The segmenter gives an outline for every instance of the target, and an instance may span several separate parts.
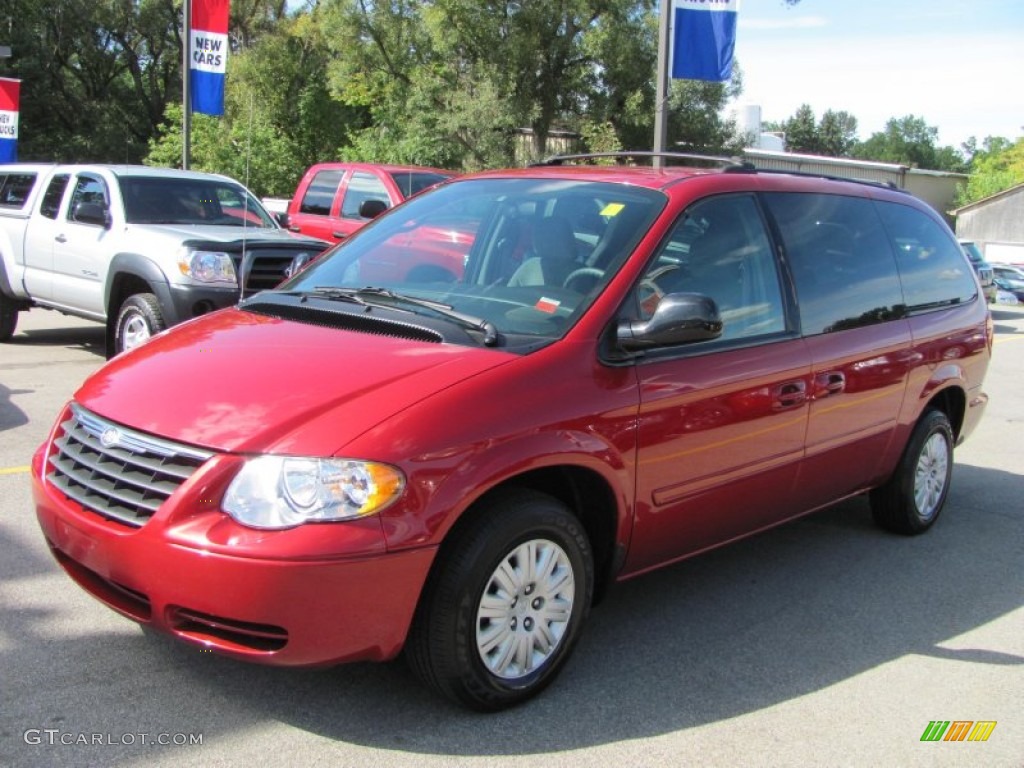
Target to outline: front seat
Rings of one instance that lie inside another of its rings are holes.
[[[560,217],[549,217],[538,222],[533,231],[533,251],[535,255],[526,259],[516,270],[509,279],[508,286],[533,286],[544,285],[561,287],[567,277],[578,265],[576,261],[576,243],[574,233],[566,220]]]

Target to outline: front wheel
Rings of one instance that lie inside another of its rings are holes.
[[[442,695],[478,711],[496,711],[521,702],[539,693],[552,681],[567,660],[590,609],[594,578],[590,544],[580,523],[561,502],[542,493],[519,491],[500,496],[441,550],[439,562],[421,600],[405,651],[411,667],[424,683]]]
[[[941,410],[929,409],[921,418],[913,430],[899,465],[891,478],[882,486],[871,492],[870,501],[874,520],[881,527],[897,533],[912,535],[923,533],[934,524],[945,502],[951,480],[953,464],[953,432],[948,418]]]
[[[117,317],[114,334],[114,354],[119,354],[140,345],[167,327],[156,296],[149,293],[131,295],[122,303]]]

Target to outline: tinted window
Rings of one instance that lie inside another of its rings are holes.
[[[904,314],[903,299],[896,265],[891,246],[871,200],[853,197],[799,193],[770,193],[764,195],[765,202],[778,226],[796,286],[802,330],[806,336],[863,326],[894,319]]]
[[[395,172],[390,175],[395,183],[401,191],[403,197],[408,198],[422,191],[427,188],[445,180],[447,176],[435,173],[415,172]]]
[[[894,242],[907,305],[910,311],[918,311],[970,301],[977,293],[977,284],[962,249],[946,228],[924,213],[908,206],[893,203],[877,202],[878,210]]]
[[[23,174],[13,173],[5,176],[0,176],[0,206],[12,208],[21,208],[25,203],[29,194],[33,187],[36,180],[36,174]]]
[[[359,213],[360,206],[367,200],[378,200],[390,205],[390,200],[386,189],[382,181],[375,176],[364,172],[355,172],[349,182],[343,200],[341,214],[343,218],[362,218]]]
[[[344,172],[339,170],[325,170],[317,173],[306,190],[300,205],[300,212],[309,214],[322,215],[329,215],[333,201]]]
[[[691,206],[678,221],[639,285],[637,296],[641,319],[649,318],[664,294],[682,292],[700,293],[711,297],[717,303],[723,322],[722,339],[744,338],[785,331],[785,320],[777,266],[757,205],[752,197],[744,195],[711,198]]]
[[[45,217],[52,219],[56,219],[64,193],[69,181],[69,174],[60,174],[53,177],[50,182],[41,202],[40,209],[40,213]]]

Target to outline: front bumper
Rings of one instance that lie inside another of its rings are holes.
[[[235,524],[222,513],[201,503],[189,506],[190,492],[212,487],[210,476],[182,487],[146,525],[136,528],[103,518],[67,498],[44,478],[47,442],[32,459],[33,492],[39,525],[58,563],[85,590],[121,614],[197,646],[248,661],[287,666],[312,666],[359,660],[386,660],[399,654],[435,551],[431,548],[393,553],[384,552],[382,534],[370,528],[329,524],[301,526],[309,531],[224,531]],[[318,532],[335,539],[352,530],[355,548],[365,554],[333,555],[296,551],[295,542]],[[233,540],[244,538],[237,555],[231,551]],[[376,553],[370,551],[378,534],[381,542]]]

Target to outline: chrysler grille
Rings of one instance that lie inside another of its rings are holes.
[[[214,454],[202,450],[160,439],[114,424],[72,403],[70,418],[61,424],[63,433],[53,442],[57,450],[50,457],[51,470],[47,476],[50,483],[82,506],[104,517],[137,527],[143,525],[169,496]]]

